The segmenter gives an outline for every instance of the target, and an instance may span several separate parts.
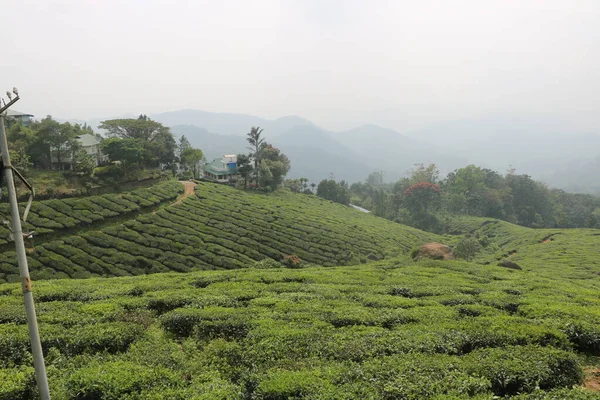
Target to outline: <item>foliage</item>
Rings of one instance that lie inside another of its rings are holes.
[[[259,170],[258,168],[261,162],[261,155],[260,153],[264,143],[265,139],[260,137],[263,131],[260,127],[252,127],[250,131],[247,134],[247,140],[250,146],[247,148],[252,152],[250,156],[254,159],[254,177],[255,183],[258,183],[259,177]]]
[[[88,177],[92,175],[96,166],[96,163],[93,157],[84,150],[78,150],[73,159],[73,170],[77,173],[81,174]]]
[[[286,267],[293,268],[300,268],[301,266],[301,261],[300,259],[297,255],[294,254],[290,255],[284,255],[282,262]]]
[[[349,205],[350,197],[348,189],[348,185],[343,181],[337,182],[333,180],[322,180],[317,187],[317,196],[345,205]]]
[[[305,262],[326,265],[357,264],[370,255],[378,259],[384,258],[386,254],[407,252],[413,245],[433,240],[436,236],[360,213],[316,197],[277,191],[268,195],[246,192],[218,184],[202,183],[197,186],[196,194],[177,205],[161,208],[155,213],[135,214],[142,207],[150,207],[175,196],[182,191],[182,184],[171,182],[159,193],[161,186],[147,189],[140,195],[104,195],[81,199],[34,203],[30,219],[36,230],[47,228],[49,236],[45,241],[42,235],[35,238],[35,251],[31,253],[30,269],[33,279],[44,278],[138,275],[172,270],[182,272],[198,269],[228,269],[246,266],[266,257],[279,261],[286,255],[295,254]],[[0,255],[0,280],[16,279],[13,267],[14,253],[8,252]],[[114,218],[121,222],[71,236],[65,229],[101,224]],[[354,228],[349,229],[338,221],[343,221]]]
[[[205,158],[203,152],[199,149],[189,147],[182,152],[180,156],[180,162],[184,170],[193,172],[193,178],[199,178],[200,174],[200,162],[206,159]]]
[[[531,246],[526,270],[516,271],[461,262],[422,261],[417,263],[402,257],[354,267],[288,269],[284,268],[248,268],[235,271],[208,271],[80,281],[71,280],[36,282],[35,291],[42,342],[47,356],[49,379],[54,397],[67,399],[94,398],[145,398],[199,399],[286,398],[359,399],[487,398],[510,395],[517,399],[596,398],[576,386],[582,382],[584,359],[574,349],[593,355],[598,351],[596,326],[600,323],[597,274],[600,263],[581,258],[588,268],[541,261],[537,269],[530,266],[539,258]],[[27,398],[36,391],[19,284],[0,284],[0,398]],[[532,247],[552,246],[532,239]]]
[[[469,261],[473,259],[480,249],[480,245],[479,241],[475,238],[471,237],[462,237],[453,249],[453,253],[458,257]]]
[[[248,188],[248,178],[250,177],[253,170],[253,165],[252,167],[250,156],[243,154],[237,154],[237,170],[244,180],[244,189]]]
[[[60,200],[56,199],[33,202],[29,215],[27,228],[37,232],[36,236],[38,245],[45,235],[51,236],[59,233],[63,230],[86,227],[104,223],[114,219],[122,218],[128,215],[134,215],[141,210],[156,206],[162,203],[173,199],[183,192],[183,187],[180,183],[171,181],[159,184],[149,188],[142,188],[118,195],[110,194],[80,198],[73,198]],[[9,235],[8,229],[0,225],[0,243],[5,243]],[[8,214],[8,209],[5,204],[0,210],[3,214]],[[83,265],[87,262],[82,260]]]
[[[600,226],[600,218],[593,213],[600,207],[600,198],[585,194],[570,194],[561,190],[551,189],[527,176],[508,173],[504,176],[494,171],[472,165],[460,168],[448,174],[442,181],[438,181],[439,174],[434,164],[427,166],[417,164],[408,177],[401,179],[393,185],[381,183],[373,174],[369,175],[366,182],[353,184],[350,188],[352,202],[371,211],[376,215],[402,223],[434,231],[439,229],[439,221],[449,215],[464,215],[496,218],[532,228],[579,227],[587,227],[591,228]],[[439,190],[435,189],[433,185],[439,186]]]
[[[101,123],[100,128],[108,131],[107,135],[111,138],[104,143],[103,149],[112,161],[121,161],[127,168],[158,167],[169,169],[175,161],[175,152],[177,144],[170,129],[144,115],[140,115],[137,119],[124,119],[106,120]]]

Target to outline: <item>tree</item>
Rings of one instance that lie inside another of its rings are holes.
[[[237,171],[244,179],[244,189],[248,188],[247,187],[248,179],[252,172],[253,168],[248,155],[242,154],[237,154]]]
[[[350,196],[347,184],[343,180],[339,183],[334,180],[322,180],[317,187],[317,196],[339,203],[345,205],[349,205],[350,200]]]
[[[302,185],[299,179],[288,179],[284,182],[284,186],[290,190],[291,192],[298,193],[302,192]]]
[[[38,136],[45,142],[45,146],[49,154],[50,163],[54,157],[61,170],[63,167],[65,162],[71,162],[74,150],[77,144],[76,137],[78,134],[77,130],[69,122],[61,124],[51,119],[51,117],[47,117],[42,123],[41,129],[38,132]]]
[[[153,142],[166,134],[170,134],[169,128],[164,126],[160,123],[152,120],[145,115],[141,115],[136,119],[117,119],[102,121],[99,127],[106,130],[109,138],[115,137],[125,139],[137,139],[149,142]]]
[[[260,138],[263,131],[260,127],[252,127],[250,132],[247,135],[247,140],[250,145],[248,149],[253,152],[251,155],[254,159],[255,182],[258,182],[259,172],[258,167],[260,163],[260,153],[264,143],[265,138]]]
[[[181,157],[182,155],[187,149],[192,148],[191,144],[187,138],[185,136],[183,134],[179,141],[178,152],[178,156]]]
[[[141,163],[142,163],[146,152],[145,143],[139,139],[126,139],[113,138],[103,141],[103,152],[108,155],[111,161],[120,161],[126,174],[129,170],[137,167]]]
[[[78,149],[74,157],[72,162],[74,171],[88,177],[92,175],[96,165],[94,158],[83,149]]]
[[[193,147],[189,147],[184,149],[182,155],[181,153],[180,159],[181,163],[185,170],[191,170],[195,178],[199,177],[200,162],[205,159],[203,153],[200,149],[191,148]]]
[[[410,185],[422,182],[428,182],[434,184],[438,182],[439,178],[439,171],[435,164],[429,164],[426,168],[423,163],[419,163],[414,165],[413,169],[410,172],[409,179]]]
[[[263,141],[261,151],[261,162],[259,175],[268,169],[269,178],[263,179],[261,176],[260,181],[262,186],[269,186],[273,191],[281,184],[282,184],[285,177],[290,168],[290,164],[289,160],[285,154],[281,153],[280,150]]]
[[[152,120],[145,115],[141,115],[136,119],[122,119],[106,120],[101,123],[100,128],[107,130],[109,138],[117,138],[130,141],[123,144],[126,148],[139,150],[139,145],[143,146],[143,151],[137,163],[127,163],[131,166],[135,165],[141,167],[156,168],[161,167],[168,169],[172,167],[176,160],[175,154],[177,143],[169,128],[164,126],[160,123]],[[136,145],[132,147],[131,139],[138,141]]]
[[[404,204],[408,210],[415,214],[422,213],[426,213],[429,211],[438,207],[440,200],[440,187],[436,184],[428,182],[421,182],[410,186],[404,192]]]
[[[317,185],[313,182],[313,183],[310,184],[310,186],[312,190],[313,194],[315,191],[315,189]]]
[[[378,187],[383,185],[383,172],[381,171],[377,171],[379,172],[374,172],[370,173],[366,180],[366,184],[374,187]]]

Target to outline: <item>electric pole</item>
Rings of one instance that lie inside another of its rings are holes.
[[[7,186],[10,208],[12,224],[12,231],[15,244],[23,294],[34,364],[36,380],[41,400],[49,400],[50,396],[43,355],[39,334],[32,290],[21,223],[15,186],[14,181],[13,168],[10,161],[7,138],[5,130],[5,111],[12,105],[19,100],[18,90],[13,87],[13,92],[16,97],[13,100],[12,95],[9,91],[6,92],[9,102],[2,101],[3,105],[0,102],[0,144],[1,150],[3,179]],[[15,170],[17,176],[23,180],[22,176]],[[24,216],[29,211],[27,207]]]

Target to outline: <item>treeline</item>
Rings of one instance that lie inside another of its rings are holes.
[[[13,164],[24,173],[31,169],[42,170],[67,170],[90,178],[95,172],[99,175],[127,176],[130,172],[142,169],[160,169],[176,173],[187,172],[194,177],[199,175],[200,163],[205,159],[202,151],[192,147],[186,138],[182,137],[178,144],[170,129],[144,115],[137,118],[108,120],[101,122],[99,127],[105,131],[106,138],[94,132],[91,126],[59,122],[49,116],[39,121],[32,121],[27,126],[15,120],[9,121],[8,138]],[[99,142],[98,146],[83,143],[80,137],[84,135],[91,135]]]
[[[446,218],[452,215],[463,215],[495,218],[531,228],[600,228],[600,198],[587,194],[573,194],[557,189],[552,189],[524,174],[518,175],[512,170],[503,175],[495,171],[472,165],[455,170],[441,180],[436,165],[426,166],[419,164],[407,176],[393,184],[384,184],[380,173],[372,173],[364,182],[352,184],[348,189],[351,203],[370,210],[376,215],[401,223],[433,231],[444,232],[444,223]],[[336,184],[342,189],[346,184]]]

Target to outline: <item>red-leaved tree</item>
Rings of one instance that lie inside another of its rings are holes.
[[[431,210],[435,209],[439,206],[441,197],[440,189],[439,185],[428,182],[421,182],[408,187],[404,192],[404,204],[411,213],[416,214],[426,213]]]

